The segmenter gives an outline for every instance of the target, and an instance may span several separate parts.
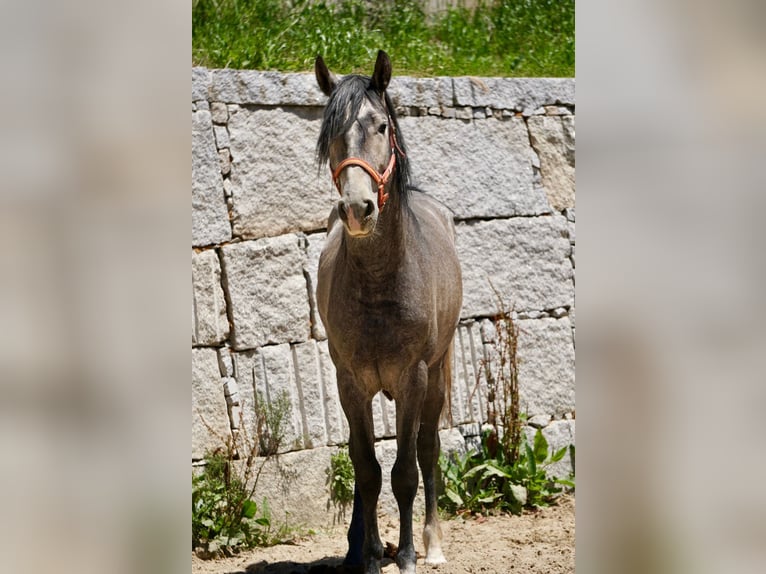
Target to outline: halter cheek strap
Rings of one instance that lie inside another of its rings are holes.
[[[389,195],[385,190],[385,186],[389,180],[395,166],[396,158],[392,148],[392,151],[388,165],[383,174],[381,174],[371,165],[367,162],[359,158],[348,158],[342,161],[336,168],[332,175],[334,183],[339,193],[342,194],[339,177],[341,173],[346,167],[353,166],[358,166],[365,170],[376,183],[378,188],[378,207],[381,212],[385,204],[388,199]]]
[[[360,167],[365,170],[376,183],[378,190],[378,207],[381,212],[390,195],[384,190],[395,168],[396,162],[396,155],[395,150],[398,150],[404,155],[399,147],[394,134],[394,125],[389,116],[391,155],[387,167],[381,175],[371,164],[360,158],[350,157],[340,162],[332,173],[333,181],[339,193],[342,195],[339,177],[342,171],[349,166],[355,166]]]

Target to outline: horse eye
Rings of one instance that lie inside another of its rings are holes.
[[[387,126],[387,125],[384,121],[378,128],[378,133],[383,134],[385,133]]]

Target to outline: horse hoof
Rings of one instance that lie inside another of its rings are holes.
[[[425,564],[430,565],[438,565],[446,563],[447,561],[445,557],[441,551],[437,552],[439,553],[434,552],[426,556],[425,560]]]

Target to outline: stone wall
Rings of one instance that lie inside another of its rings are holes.
[[[289,401],[284,452],[265,472],[260,490],[273,504],[313,525],[329,520],[324,472],[331,453],[347,440],[348,428],[338,401],[333,368],[314,298],[318,258],[325,239],[326,218],[337,197],[328,172],[319,172],[313,156],[325,98],[316,86],[313,75],[192,68],[192,461],[196,461],[240,424],[253,425],[256,397],[270,402],[283,392]],[[455,428],[443,430],[443,442],[451,448],[465,448],[465,438],[475,437],[486,413],[483,394],[473,393],[482,359],[491,344],[491,318],[498,310],[490,282],[514,308],[520,329],[519,354],[522,407],[556,447],[575,442],[574,331],[575,203],[574,182],[574,79],[426,78],[393,78],[389,91],[397,108],[416,183],[454,210],[464,282],[462,320],[456,337],[452,412]],[[375,429],[386,478],[393,461],[395,408],[380,395],[374,402]],[[389,487],[384,482],[383,509],[395,510]]]

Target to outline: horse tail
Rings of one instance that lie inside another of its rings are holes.
[[[441,428],[451,428],[453,423],[451,399],[452,391],[452,363],[454,344],[454,337],[450,343],[442,361],[441,369],[444,385],[445,400],[442,408],[441,417]]]

